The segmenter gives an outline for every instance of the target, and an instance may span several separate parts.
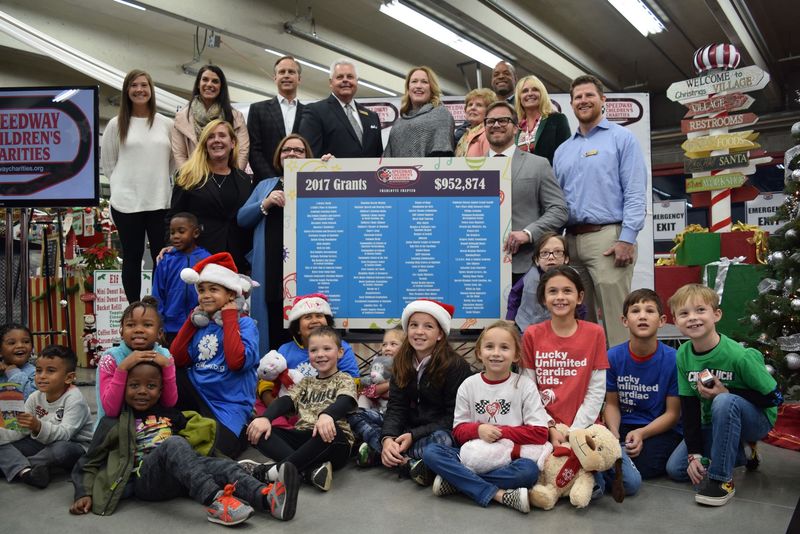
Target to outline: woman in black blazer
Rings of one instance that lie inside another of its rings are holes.
[[[545,158],[552,164],[554,154],[559,145],[568,139],[572,135],[565,115],[555,110],[548,93],[542,82],[536,76],[530,75],[518,80],[515,91],[515,108],[520,121],[516,142],[519,149]]]

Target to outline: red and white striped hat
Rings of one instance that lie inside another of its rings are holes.
[[[711,44],[697,50],[694,55],[693,64],[698,74],[713,69],[735,69],[739,64],[741,57],[739,52],[733,44]]]

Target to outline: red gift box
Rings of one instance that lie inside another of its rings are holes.
[[[663,309],[667,317],[667,322],[675,324],[668,305],[668,301],[679,288],[687,284],[694,283],[701,283],[701,266],[655,266],[655,290],[661,300]]]
[[[733,258],[741,256],[745,257],[744,263],[749,264],[757,264],[756,249],[754,242],[754,231],[735,231],[731,232],[721,233],[721,257]]]

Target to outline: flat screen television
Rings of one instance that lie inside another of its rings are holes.
[[[0,88],[0,207],[72,207],[97,205],[99,201],[98,126],[98,87],[73,87]]]

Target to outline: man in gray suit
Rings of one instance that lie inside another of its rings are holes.
[[[512,222],[511,229],[503,248],[512,254],[512,283],[514,283],[531,268],[534,244],[545,231],[557,231],[567,222],[568,212],[563,193],[556,181],[551,167],[547,159],[516,149],[514,141],[517,130],[517,118],[513,107],[504,100],[490,104],[484,122],[487,139],[490,146],[488,157],[511,157],[512,197]]]

